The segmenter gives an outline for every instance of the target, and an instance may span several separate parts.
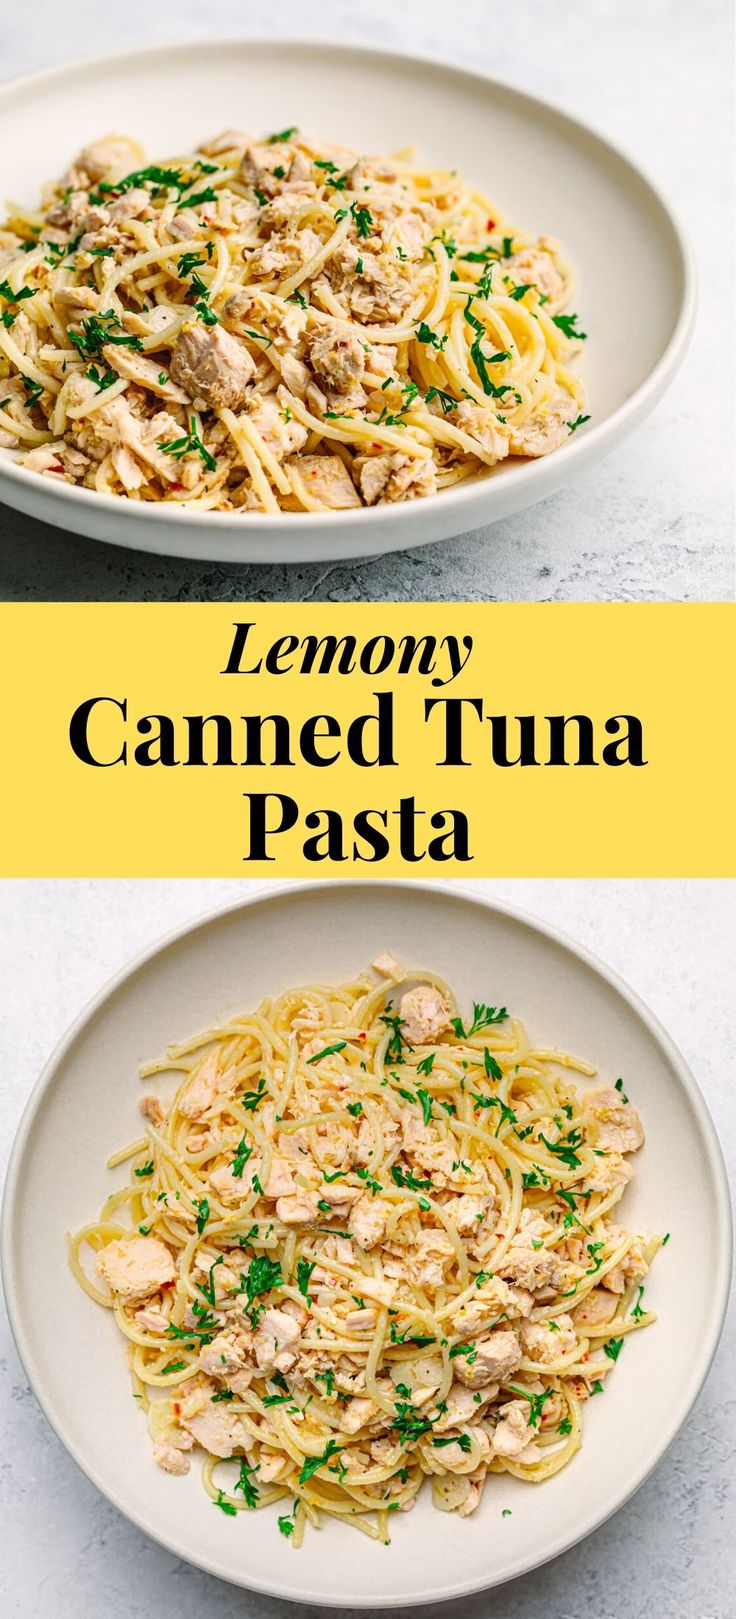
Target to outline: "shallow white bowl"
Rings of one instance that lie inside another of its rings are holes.
[[[730,1216],[725,1172],[713,1127],[693,1077],[666,1033],[632,991],[591,955],[519,913],[438,886],[374,882],[282,887],[180,930],[120,974],[83,1013],[47,1064],[29,1103],[12,1154],[4,1204],[2,1261],[13,1332],[34,1393],[64,1444],[92,1480],[139,1527],[181,1557],[240,1585],[306,1603],[371,1608],[434,1601],[492,1586],[548,1560],[593,1530],[643,1482],[683,1423],[706,1375],[722,1325],[730,1268]],[[645,1293],[660,1322],[628,1340],[604,1395],[584,1407],[584,1447],[568,1468],[536,1489],[504,1476],[489,1480],[479,1509],[469,1521],[435,1512],[426,1490],[416,1509],[393,1524],[393,1545],[386,1549],[332,1522],[296,1553],[279,1537],[275,1510],[231,1519],[212,1509],[195,1470],[185,1479],[171,1479],[153,1464],[145,1423],[131,1395],[122,1344],[113,1320],[78,1288],[66,1264],[64,1234],[95,1216],[105,1196],[125,1178],[104,1168],[106,1157],[138,1132],[139,1064],[179,1037],[253,1004],[265,994],[314,979],[345,980],[387,946],[410,966],[431,966],[454,983],[464,1011],[474,998],[504,1004],[523,1018],[533,1038],[589,1058],[610,1082],[621,1074],[645,1121],[647,1139],[625,1200],[626,1219],[672,1238],[657,1257]]]
[[[538,99],[487,78],[427,60],[351,45],[238,41],[177,44],[95,58],[36,74],[0,88],[0,149],[5,154],[3,188],[16,199],[35,203],[42,182],[59,172],[88,139],[112,129],[134,134],[153,158],[169,155],[228,125],[243,125],[257,133],[296,124],[359,149],[386,153],[414,142],[429,164],[457,168],[493,198],[511,224],[530,233],[558,235],[581,278],[579,307],[589,339],[581,363],[593,419],[557,453],[537,461],[504,463],[490,476],[420,501],[342,513],[289,515],[201,513],[135,502],[76,488],[15,466],[9,452],[0,453],[0,499],[38,518],[94,538],[152,552],[241,562],[333,560],[378,554],[446,538],[507,516],[550,494],[612,448],[652,409],[672,378],[689,342],[695,307],[694,273],[688,248],[663,199],[630,162],[599,136]]]

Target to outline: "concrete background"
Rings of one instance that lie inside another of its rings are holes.
[[[736,1346],[732,1316],[707,1383],[690,1419],[653,1476],[621,1511],[590,1538],[552,1563],[495,1591],[460,1602],[415,1611],[421,1619],[542,1619],[735,1619],[736,1553],[733,1530]],[[0,1305],[0,1609],[5,1619],[201,1619],[315,1619],[320,1612],[241,1592],[181,1563],[130,1525],[76,1469],[39,1410],[24,1379]],[[464,884],[511,901],[567,931],[623,973],[660,1017],[691,1063],[715,1119],[732,1174],[736,1168],[736,1101],[726,1058],[732,1049],[733,943],[736,927],[736,884],[727,882],[518,880]],[[52,1046],[92,993],[131,956],[172,927],[243,891],[238,881],[57,881],[8,881],[0,886],[0,1161],[4,1160],[28,1092]]]
[[[369,561],[287,567],[185,562],[123,551],[57,531],[7,509],[0,509],[0,600],[75,599],[425,600],[731,599],[734,592],[730,462],[732,376],[730,238],[732,0],[555,0],[466,0],[450,30],[446,0],[377,0],[357,5],[347,0],[206,0],[129,0],[121,7],[94,6],[90,0],[36,0],[32,6],[2,4],[0,75],[9,76],[80,54],[171,39],[239,35],[300,35],[387,43],[479,67],[559,103],[624,146],[676,202],[692,233],[700,267],[702,303],[696,335],[688,358],[666,399],[628,442],[572,486],[515,518],[441,544]],[[5,154],[2,194],[11,189],[11,158]]]

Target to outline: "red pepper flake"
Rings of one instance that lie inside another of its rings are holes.
[[[486,229],[489,231],[493,231],[495,228],[495,220],[488,218],[486,224]]]
[[[184,485],[180,482],[172,482],[169,487],[173,491],[180,491],[184,489]]]

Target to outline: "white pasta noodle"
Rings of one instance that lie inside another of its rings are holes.
[[[453,172],[412,167],[406,158],[367,157],[291,130],[257,140],[230,130],[195,152],[145,166],[140,146],[125,137],[107,136],[85,148],[62,179],[47,185],[37,211],[14,202],[0,231],[0,446],[15,451],[30,470],[126,499],[242,513],[329,512],[411,500],[490,474],[507,459],[555,452],[587,417],[582,382],[570,366],[585,336],[570,308],[576,280],[556,241],[512,229],[488,200]]]
[[[437,1507],[468,1515],[488,1480],[505,1473],[538,1484],[569,1463],[582,1442],[582,1402],[601,1390],[630,1332],[656,1319],[642,1304],[643,1280],[661,1239],[637,1235],[610,1218],[632,1174],[627,1158],[643,1141],[642,1123],[621,1087],[583,1088],[595,1070],[567,1054],[530,1045],[521,1023],[504,1009],[477,1003],[463,1021],[450,987],[432,972],[406,972],[390,959],[351,983],[294,989],[175,1047],[143,1071],[148,1078],[180,1070],[180,1084],[168,1102],[145,1097],[146,1134],[110,1157],[111,1169],[128,1162],[131,1178],[70,1241],[70,1264],[93,1300],[112,1309],[126,1343],[135,1396],[147,1414],[157,1462],[171,1472],[187,1471],[195,1444],[203,1458],[203,1483],[212,1501],[227,1514],[280,1502],[279,1527],[299,1545],[305,1526],[330,1515],[387,1542],[391,1512],[411,1507],[427,1478]]]

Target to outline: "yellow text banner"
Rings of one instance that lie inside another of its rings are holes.
[[[725,876],[733,874],[733,607],[725,605],[254,604],[15,604],[1,608],[3,799],[3,875],[386,875]]]

